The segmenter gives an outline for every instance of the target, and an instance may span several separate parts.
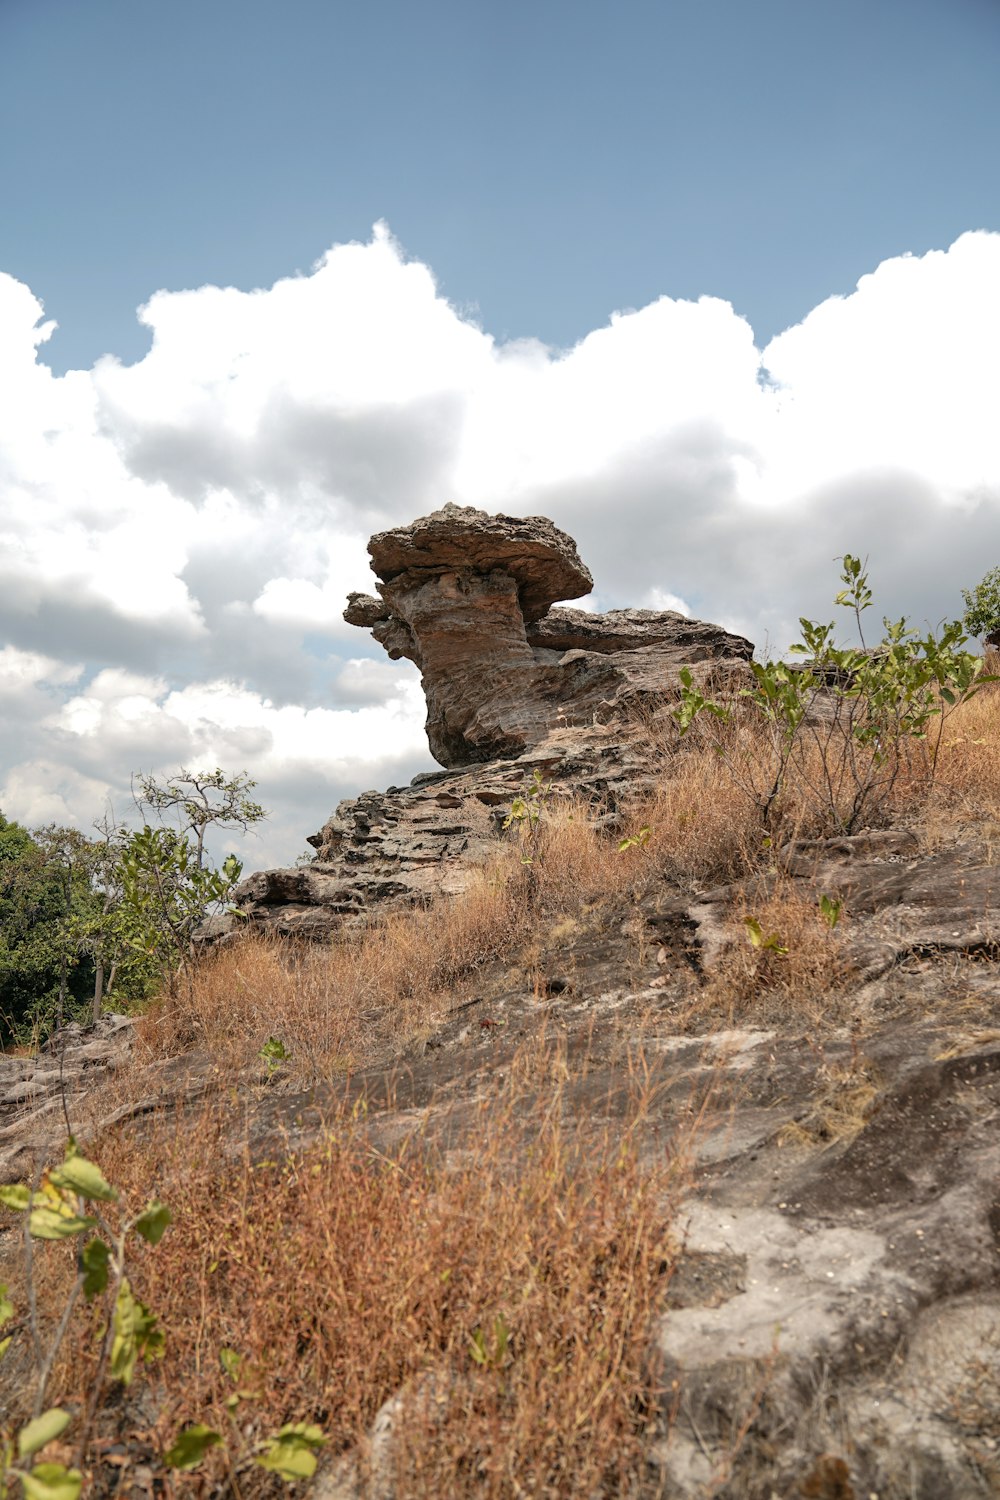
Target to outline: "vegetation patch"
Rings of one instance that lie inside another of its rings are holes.
[[[642,1471],[642,1432],[661,1406],[657,1375],[647,1359],[650,1323],[665,1301],[678,1249],[672,1226],[686,1170],[677,1155],[640,1168],[637,1132],[653,1101],[649,1078],[635,1088],[629,1118],[597,1136],[565,1107],[566,1062],[560,1046],[547,1043],[518,1055],[505,1082],[479,1101],[474,1116],[446,1151],[424,1130],[382,1151],[359,1112],[331,1119],[315,1146],[277,1159],[232,1161],[226,1120],[219,1111],[191,1131],[108,1137],[92,1154],[126,1199],[157,1182],[172,1217],[156,1244],[137,1243],[129,1273],[130,1292],[163,1332],[142,1404],[108,1402],[98,1424],[105,1437],[146,1411],[145,1463],[183,1454],[214,1483],[230,1483],[239,1494],[265,1493],[274,1480],[259,1459],[280,1432],[319,1432],[330,1455],[351,1455],[363,1477],[388,1468],[407,1495],[623,1494]],[[65,1411],[81,1410],[107,1378],[98,1312],[81,1305],[51,1377],[50,1389]],[[36,1276],[43,1326],[54,1327],[75,1272],[72,1247],[59,1241],[36,1247]],[[383,1405],[394,1398],[407,1419],[393,1424],[394,1441],[373,1448],[366,1435]],[[101,1484],[98,1447],[77,1455],[79,1468]],[[218,1435],[218,1441],[188,1436],[196,1426]],[[22,1305],[27,1290],[18,1284],[10,1297]]]

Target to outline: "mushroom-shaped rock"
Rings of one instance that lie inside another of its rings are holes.
[[[541,618],[556,601],[582,597],[593,589],[593,578],[579,557],[575,542],[545,517],[492,515],[475,508],[451,504],[409,525],[374,535],[369,544],[373,570],[385,584],[404,574],[438,575],[450,572],[471,572],[485,576],[497,570],[510,576],[517,584],[517,596],[523,618],[527,624]]]
[[[428,710],[426,727],[432,754],[447,768],[518,755],[554,731],[607,719],[630,699],[660,696],[674,688],[682,665],[721,658],[749,659],[753,646],[741,638],[670,612],[618,611],[603,617],[572,609],[550,609],[556,600],[577,598],[591,590],[592,581],[572,539],[543,517],[515,518],[451,504],[411,524],[375,535],[368,545],[381,597],[351,593],[344,619],[370,629],[394,660],[405,655],[419,666]]]

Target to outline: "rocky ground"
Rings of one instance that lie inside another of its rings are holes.
[[[638,1057],[653,1081],[641,1144],[650,1161],[668,1151],[691,1153],[691,1184],[682,1219],[683,1253],[650,1352],[661,1359],[667,1402],[648,1439],[646,1492],[665,1497],[743,1496],[771,1500],[963,1500],[1000,1495],[1000,870],[975,833],[930,837],[904,816],[893,825],[835,839],[789,842],[754,876],[714,889],[692,889],[663,872],[650,851],[634,850],[636,879],[626,895],[579,909],[574,919],[527,932],[520,962],[489,965],[450,1015],[346,1078],[302,1091],[289,1071],[246,1083],[239,1120],[255,1154],[307,1145],[339,1102],[364,1098],[371,1138],[384,1147],[416,1129],[460,1142],[463,1121],[535,1037],[560,1038],[567,1061],[566,1108],[596,1129],[623,1110]],[[471,731],[472,762],[343,804],[314,841],[318,859],[305,868],[252,875],[241,894],[252,927],[289,936],[326,936],[378,910],[459,891],[497,848],[506,816],[536,770],[560,792],[595,803],[613,831],[622,809],[657,774],[646,740],[617,721],[542,725],[510,701],[499,739],[508,750],[515,723],[528,740],[516,753],[482,760],[481,713]],[[183,1113],[213,1085],[213,1058],[195,1049],[131,1072],[131,1096],[97,1119],[86,1112],[96,1075],[111,1076],[130,1046],[131,1024],[107,1017],[96,1032],[58,1036],[40,1058],[0,1058],[0,1178],[14,1181],[60,1146],[67,1111],[83,1140],[106,1128],[137,1129],[152,1108]],[[749,950],[744,918],[781,910],[813,923],[798,952],[783,929],[782,953]],[[394,626],[377,600],[351,608],[394,640],[406,604],[403,559],[393,555]],[[375,1424],[373,1494],[391,1495],[392,1403]],[[335,1500],[361,1493],[350,1454],[321,1469],[313,1493]],[[731,669],[744,659],[723,639],[693,662]],[[606,628],[618,654],[622,634],[656,622],[618,619]],[[840,904],[834,925],[814,927],[821,897]],[[590,616],[591,645],[605,627]]]
[[[649,1154],[689,1138],[697,1173],[685,1213],[685,1254],[655,1340],[681,1393],[675,1418],[651,1446],[649,1460],[661,1494],[852,1495],[947,1500],[1000,1493],[1000,1297],[997,1250],[1000,1221],[1000,993],[992,941],[1000,923],[1000,874],[962,846],[923,854],[902,834],[849,840],[788,855],[804,887],[852,892],[838,959],[854,975],[840,1021],[821,1023],[822,987],[784,1016],[750,1001],[730,1025],[710,1005],[713,967],[724,961],[728,890],[680,906],[674,891],[652,885],[613,922],[558,935],[535,951],[533,982],[500,970],[483,976],[480,994],[428,1036],[341,1086],[366,1099],[371,1131],[383,1146],[428,1121],[460,1136],[463,1115],[541,1029],[565,1039],[570,1078],[566,1105],[599,1124],[624,1104],[627,1056],[641,1050],[656,1069],[656,1105],[645,1127]],[[19,1178],[65,1135],[61,1085],[73,1118],[93,1078],[127,1048],[130,1026],[108,1017],[97,1032],[57,1039],[42,1059],[0,1059],[2,1176]],[[255,1091],[247,1119],[255,1152],[300,1146],[316,1136],[338,1087],[287,1092],[279,1080]],[[211,1083],[211,1059],[196,1053],[149,1070],[148,1091],[88,1128],[135,1120],[151,1108],[185,1110]],[[350,1494],[341,1474],[317,1493]]]

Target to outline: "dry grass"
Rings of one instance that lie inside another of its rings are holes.
[[[575,800],[552,798],[532,833],[514,829],[489,867],[474,874],[467,890],[423,909],[391,912],[366,928],[325,944],[304,946],[254,936],[208,955],[199,966],[189,987],[155,1002],[136,1028],[143,1059],[171,1056],[192,1045],[209,1048],[221,1068],[236,1069],[257,1063],[262,1046],[277,1037],[290,1055],[290,1069],[306,1083],[370,1062],[429,1029],[497,962],[512,964],[545,924],[587,906],[615,902],[651,872],[648,862],[624,857],[593,809]]]
[[[650,798],[632,812],[632,821],[651,827],[650,851],[663,874],[687,888],[704,887],[736,879],[759,859],[762,835],[758,811],[715,752],[701,745],[687,750],[665,765],[663,774]]]
[[[821,1061],[816,1072],[817,1089],[808,1109],[798,1120],[783,1128],[779,1137],[783,1143],[796,1143],[811,1146],[853,1139],[866,1125],[882,1085],[881,1075],[875,1065],[858,1051],[844,1062],[831,1064]]]
[[[967,702],[946,711],[948,717],[930,725],[926,741],[904,739],[883,765],[876,764],[875,749],[861,747],[834,719],[818,714],[804,723],[784,769],[784,785],[769,806],[767,830],[761,814],[773,787],[778,753],[768,727],[738,710],[731,723],[698,719],[680,744],[671,723],[650,720],[636,727],[648,744],[661,744],[662,781],[650,806],[650,821],[665,855],[664,869],[675,878],[700,883],[732,879],[757,865],[765,831],[776,845],[793,838],[826,836],[852,824],[858,829],[902,818],[918,823],[931,843],[974,830],[1000,853],[1000,684],[988,684]],[[860,818],[854,816],[859,793],[864,806]],[[1000,656],[987,667],[996,672]]]
[[[249,1392],[238,1412],[245,1447],[289,1420],[321,1424],[333,1455],[356,1451],[361,1463],[390,1469],[406,1496],[621,1496],[637,1493],[644,1424],[658,1406],[656,1373],[648,1364],[649,1325],[663,1303],[677,1251],[670,1224],[686,1173],[679,1156],[639,1168],[638,1130],[653,1101],[649,1081],[637,1081],[627,1118],[599,1133],[570,1119],[563,1095],[567,1061],[558,1046],[544,1045],[520,1057],[446,1156],[426,1129],[384,1154],[375,1149],[364,1123],[346,1116],[333,1120],[313,1147],[274,1163],[234,1160],[224,1114],[207,1115],[194,1130],[108,1138],[92,1151],[109,1177],[141,1203],[155,1183],[175,1219],[158,1248],[139,1247],[132,1272],[136,1293],[155,1309],[168,1333],[165,1359],[147,1374],[157,1414],[145,1440],[152,1452],[164,1452],[183,1423],[197,1420],[230,1431],[225,1402],[237,1387]],[[71,1405],[82,1400],[94,1377],[93,1317],[81,1316],[58,1368],[51,1397]],[[51,1317],[73,1270],[67,1245],[41,1246],[40,1291]],[[368,1450],[364,1437],[382,1404],[398,1394],[408,1412],[388,1450]],[[263,1471],[246,1468],[235,1494],[270,1492]],[[238,1461],[217,1451],[207,1465],[219,1483]],[[222,1368],[222,1348],[240,1356],[238,1382]],[[136,1419],[110,1407],[103,1428]],[[179,1482],[178,1493],[201,1493],[192,1477]]]
[[[932,843],[960,833],[975,833],[982,837],[992,858],[1000,855],[1000,688],[999,684],[986,686],[975,697],[955,709],[944,726],[939,753],[936,779],[931,795],[925,800],[921,820],[926,835]]]
[[[850,918],[843,912],[834,928],[822,913],[816,894],[802,889],[791,879],[778,875],[754,897],[749,888],[728,925],[728,940],[699,1009],[706,1013],[714,1009],[721,1011],[729,1025],[749,1021],[757,1025],[789,1020],[790,1015],[814,1025],[840,1023],[850,1016],[850,997],[844,986],[850,974],[844,955],[841,924]],[[751,937],[751,923],[759,930],[756,945]]]
[[[517,943],[519,914],[525,883],[522,870],[508,862],[477,876],[466,893],[423,910],[392,913],[363,931],[323,945],[301,946],[254,936],[208,955],[198,968],[190,988],[156,1002],[138,1026],[138,1041],[148,1056],[169,1056],[193,1044],[209,1047],[223,1066],[243,1066],[253,1061],[270,1038],[278,1038],[290,1054],[296,1072],[305,1079],[327,1077],[373,1058],[388,1044],[415,1035],[439,1016],[458,988],[485,965],[507,956]]]

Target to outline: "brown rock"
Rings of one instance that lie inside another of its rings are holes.
[[[580,597],[592,591],[593,578],[579,558],[574,541],[545,517],[516,517],[492,515],[474,508],[449,505],[404,527],[373,535],[369,544],[373,570],[385,584],[406,573],[434,577],[450,571],[484,575],[502,570],[516,581],[519,607],[525,621],[540,619],[556,600]]]
[[[532,648],[564,652],[577,649],[606,654],[657,646],[669,646],[679,651],[686,663],[728,656],[749,660],[753,651],[752,644],[713,625],[686,617],[676,612],[635,609],[622,609],[600,614],[569,608],[553,608],[544,617],[528,626],[527,637]]]
[[[571,609],[549,610],[554,601],[587,593],[593,582],[571,539],[543,517],[516,518],[450,505],[410,525],[373,536],[369,546],[381,598],[352,592],[344,618],[350,623],[369,628],[394,660],[405,655],[420,667],[428,706],[427,733],[433,755],[446,767],[517,756],[542,742],[554,728],[604,721],[631,699],[671,691],[682,665],[708,660],[747,660],[753,651],[749,641],[671,612],[620,610],[602,616]]]

